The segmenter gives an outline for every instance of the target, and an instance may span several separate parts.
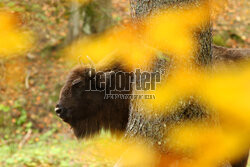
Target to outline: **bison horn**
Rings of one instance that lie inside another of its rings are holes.
[[[88,59],[91,66],[92,69],[93,67],[94,71],[96,69],[95,66],[94,62],[93,62],[89,56],[86,56],[87,60]],[[89,73],[89,77],[93,76],[92,75],[92,70],[90,70]]]
[[[95,64],[94,63],[89,56],[86,56],[87,60],[88,59],[91,66],[91,68],[95,69]]]
[[[83,63],[81,57],[82,59],[82,56],[78,56],[78,59],[80,66],[83,66]]]

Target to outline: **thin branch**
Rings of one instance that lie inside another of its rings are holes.
[[[29,89],[29,81],[30,75],[30,71],[28,69],[25,80],[25,85],[26,89]]]
[[[19,144],[18,147],[19,149],[23,147],[23,145],[27,142],[31,135],[32,131],[30,128],[22,140]]]
[[[234,61],[232,62],[238,61],[250,59],[250,49],[236,48],[238,49],[233,48],[229,48],[213,45],[213,57],[215,61],[215,62],[220,61]]]

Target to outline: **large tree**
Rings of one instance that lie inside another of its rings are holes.
[[[150,110],[154,113],[155,108],[145,107],[145,101],[141,100],[132,100],[130,111],[130,115],[126,136],[129,137],[135,137],[139,136],[144,138],[150,142],[150,143],[159,147],[161,151],[168,151],[166,147],[164,147],[167,140],[166,136],[167,136],[169,131],[174,129],[176,125],[180,126],[184,125],[183,122],[188,121],[197,121],[204,120],[203,122],[210,124],[211,123],[215,125],[217,121],[217,116],[208,112],[204,106],[200,105],[197,99],[191,97],[186,100],[180,100],[178,105],[168,112],[174,113],[169,115],[160,114],[157,116],[153,115],[149,115],[145,116],[141,111]],[[199,0],[134,0],[130,0],[131,6],[132,17],[136,22],[140,22],[141,18],[145,17],[149,15],[156,14],[160,9],[177,8],[184,8],[188,5],[193,5],[200,6],[203,1]],[[212,62],[212,49],[211,43],[212,39],[211,26],[211,22],[209,21],[198,27],[196,32],[194,32],[193,36],[198,42],[198,48],[195,52],[194,63],[208,68]],[[155,66],[159,66],[163,62],[159,61],[155,61]],[[149,65],[147,70],[153,70],[158,68],[153,68]],[[169,69],[170,67],[162,67],[159,68],[165,68]],[[137,93],[135,89],[134,91],[135,95]],[[165,65],[169,65],[169,63],[165,63]]]

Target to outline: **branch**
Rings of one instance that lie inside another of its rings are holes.
[[[246,48],[247,49],[237,48],[239,49],[232,48],[228,48],[214,45],[212,46],[213,52],[213,58],[215,62],[226,61],[224,62],[230,61],[234,62],[244,60],[250,60],[250,49]]]
[[[29,81],[30,75],[30,71],[27,71],[27,74],[25,80],[25,85],[26,89],[29,89]]]
[[[28,131],[20,143],[19,142],[18,148],[22,148],[25,143],[27,142],[31,135],[32,131],[30,128]]]

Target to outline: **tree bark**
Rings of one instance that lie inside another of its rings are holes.
[[[84,33],[89,34],[93,34],[102,32],[112,25],[112,1],[110,0],[94,0],[84,7],[85,14],[84,21],[83,29]]]
[[[66,40],[66,44],[70,44],[73,41],[79,37],[81,30],[81,21],[80,6],[82,6],[78,3],[80,2],[74,1],[71,2],[70,12],[70,14],[71,12],[70,17],[68,25],[68,31],[69,29],[68,34]]]
[[[94,0],[89,3],[90,4],[83,5],[76,1],[72,1],[71,3],[70,12],[70,16],[69,20],[68,27],[69,32],[68,32],[66,40],[66,44],[70,44],[71,43],[82,35],[87,35],[91,34],[100,33],[107,29],[112,23],[112,5],[111,0]]]
[[[145,108],[145,104],[143,100],[132,100],[130,110],[130,115],[128,124],[127,128],[126,137],[130,138],[133,137],[142,137],[147,140],[147,142],[157,147],[164,152],[168,152],[168,148],[165,146],[169,140],[167,136],[171,130],[172,130],[177,126],[184,126],[184,122],[188,121],[192,121],[192,122],[204,120],[204,125],[215,125],[218,123],[216,113],[212,114],[206,110],[206,107],[200,105],[197,99],[190,97],[189,100],[183,100],[179,101],[179,105],[168,112],[174,113],[167,116],[163,114],[156,116],[147,115],[147,117],[144,116],[143,111],[148,110],[152,110],[154,114],[154,107],[150,108]],[[182,8],[189,4],[200,6],[202,0],[137,0],[130,0],[131,8],[131,12],[132,18],[136,21],[140,21],[140,19],[149,15],[156,13],[158,9],[167,9],[171,7],[178,8]],[[197,56],[194,60],[196,64],[203,66],[209,66],[212,62],[212,49],[211,40],[212,42],[211,23],[209,22],[205,24],[200,26],[194,36],[198,41],[199,46],[195,54]],[[156,66],[158,66],[159,62],[156,62]],[[134,89],[134,94],[138,93]],[[146,69],[151,71],[154,69]]]

